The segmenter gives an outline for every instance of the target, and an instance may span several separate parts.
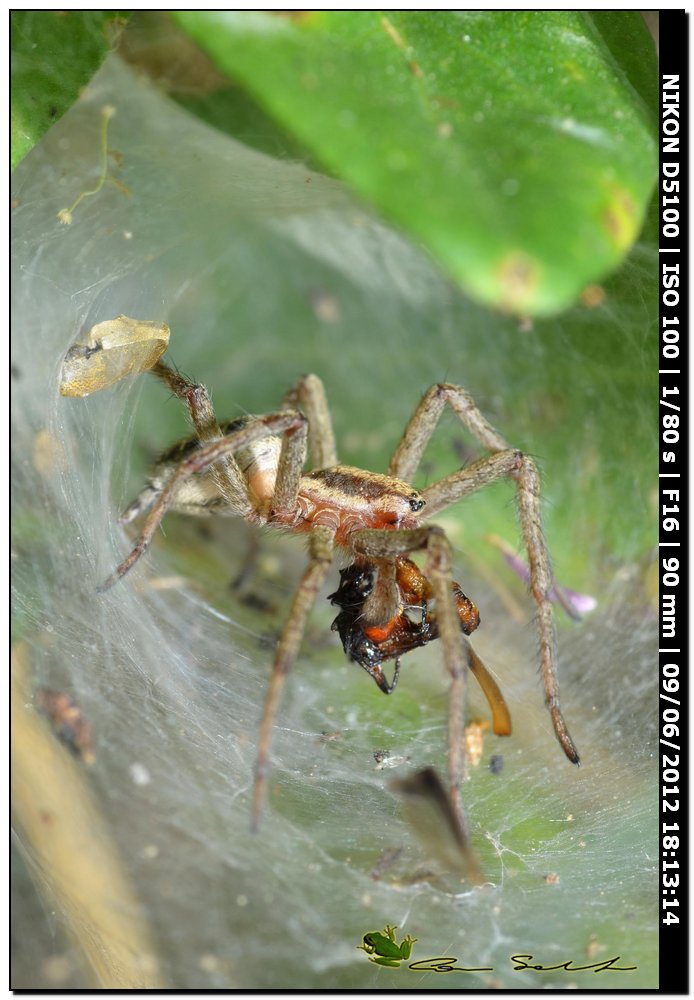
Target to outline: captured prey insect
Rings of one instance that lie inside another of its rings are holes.
[[[327,598],[341,609],[331,628],[340,634],[344,650],[349,658],[364,667],[383,692],[390,695],[396,687],[400,668],[400,657],[405,653],[422,646],[439,636],[436,618],[431,606],[432,587],[415,564],[404,556],[395,559],[395,574],[399,603],[396,615],[387,622],[371,625],[364,621],[363,608],[373,589],[376,567],[362,562],[354,563],[340,571],[341,580],[339,589]],[[476,607],[462,592],[457,584],[453,583],[452,587],[461,629],[467,636],[479,626],[479,613]],[[381,662],[395,658],[395,669],[392,682],[388,684],[380,666]]]
[[[266,795],[272,732],[286,678],[297,656],[309,613],[328,572],[336,548],[347,553],[357,567],[353,581],[343,579],[339,603],[349,618],[350,598],[342,588],[361,585],[364,597],[357,596],[359,628],[372,629],[383,660],[406,649],[408,628],[401,616],[413,587],[426,606],[411,638],[417,647],[438,634],[450,679],[448,734],[448,777],[453,805],[464,823],[460,788],[463,770],[463,716],[466,669],[469,665],[484,688],[488,676],[461,633],[459,590],[451,579],[451,546],[442,528],[421,521],[505,476],[515,483],[522,533],[530,567],[530,589],[536,603],[541,672],[546,700],[557,737],[568,759],[577,764],[579,757],[560,711],[551,599],[553,578],[540,520],[540,488],[538,471],[531,458],[512,447],[488,422],[464,389],[444,382],[431,386],[415,409],[385,475],[338,464],[330,415],[322,382],[316,375],[301,376],[284,397],[281,409],[262,416],[247,416],[220,424],[207,392],[158,360],[150,371],[187,405],[196,434],[172,446],[159,458],[144,489],[125,511],[124,523],[148,512],[135,547],[103,585],[105,590],[121,579],[148,548],[167,510],[196,515],[239,516],[251,523],[307,534],[309,561],[299,581],[277,648],[260,723],[251,822],[256,829]],[[449,405],[487,454],[420,491],[410,485],[445,406]],[[421,573],[406,557],[418,549],[425,554]],[[501,703],[488,684],[484,691],[501,720]],[[348,638],[349,655],[367,656]],[[391,627],[392,647],[378,630]],[[309,453],[309,470],[303,471]]]
[[[432,586],[412,560],[398,556],[395,561],[398,593],[401,604],[391,621],[378,625],[370,625],[364,621],[363,609],[372,591],[376,568],[364,563],[354,563],[342,570],[339,589],[328,598],[341,609],[331,628],[339,633],[345,652],[349,659],[361,665],[385,694],[392,694],[399,678],[401,656],[440,637]],[[510,713],[498,685],[471,646],[464,640],[469,668],[481,687],[491,709],[493,729],[496,735],[511,735]],[[479,626],[480,617],[477,608],[454,581],[452,591],[461,631],[467,636]],[[395,659],[393,681],[388,683],[381,668],[381,663],[390,659]]]

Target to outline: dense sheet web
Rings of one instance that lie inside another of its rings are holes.
[[[22,805],[16,829],[17,985],[51,987],[142,983],[188,988],[585,986],[578,973],[513,973],[512,954],[531,953],[544,964],[624,956],[639,972],[601,977],[600,988],[652,986],[654,982],[655,767],[653,625],[632,581],[621,578],[586,623],[560,629],[562,705],[584,760],[580,771],[569,767],[553,739],[538,680],[531,602],[520,593],[516,618],[479,558],[459,556],[455,574],[483,612],[476,647],[497,675],[513,714],[515,735],[504,742],[487,736],[483,759],[463,789],[472,832],[490,886],[478,891],[436,868],[404,818],[388,778],[428,764],[445,770],[446,681],[435,644],[407,658],[397,693],[386,699],[359,667],[346,662],[330,625],[335,611],[320,599],[278,721],[268,806],[260,834],[249,834],[249,809],[256,731],[276,635],[304,558],[300,541],[263,533],[250,582],[239,592],[228,585],[240,571],[254,532],[243,524],[168,518],[147,560],[105,597],[95,590],[129,548],[117,514],[138,491],[149,458],[188,430],[183,409],[150,378],[132,379],[82,402],[58,397],[59,364],[78,331],[121,313],[171,324],[171,360],[209,387],[220,417],[272,410],[297,374],[314,369],[327,383],[342,459],[383,469],[410,412],[426,386],[441,377],[467,384],[493,420],[503,413],[504,383],[485,374],[485,350],[469,358],[470,344],[483,342],[490,317],[461,300],[421,253],[351,200],[338,184],[299,165],[272,160],[198,124],[113,59],[16,174],[13,346],[14,607],[20,714],[28,715],[36,687],[69,691],[92,724],[96,761],[91,768],[60,759],[58,743],[43,767],[61,785],[53,818],[59,837]],[[356,945],[388,922],[418,938],[411,959],[457,955],[460,965],[493,967],[494,972],[441,974],[377,968]],[[110,167],[129,193],[109,184],[79,205],[68,227],[55,216],[98,176],[99,108],[115,105],[108,141],[123,165]],[[26,784],[42,737],[19,726],[16,750]],[[476,526],[453,510],[440,520],[463,551]],[[509,536],[518,540],[510,486],[492,491]],[[100,935],[123,943],[122,964],[98,959]],[[473,689],[470,715],[484,712],[484,699]],[[503,754],[502,773],[491,773],[489,754]],[[449,419],[442,434],[462,436]]]

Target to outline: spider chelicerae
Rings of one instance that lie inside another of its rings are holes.
[[[545,697],[557,738],[570,762],[580,762],[560,709],[556,670],[556,650],[551,599],[553,576],[541,525],[539,475],[533,459],[513,448],[486,420],[467,391],[455,385],[440,382],[431,387],[416,407],[385,475],[338,464],[329,410],[322,382],[316,375],[301,376],[285,396],[280,410],[261,416],[247,416],[219,423],[206,390],[159,361],[150,369],[188,408],[196,433],[168,449],[156,463],[146,486],[122,516],[125,523],[149,510],[136,546],[101,587],[103,591],[119,580],[146,551],[165,513],[170,510],[187,514],[237,516],[257,525],[270,525],[307,535],[309,562],[299,582],[277,648],[260,724],[251,821],[256,829],[265,799],[272,732],[286,678],[297,656],[308,615],[329,570],[335,549],[348,553],[353,568],[334,597],[347,616],[339,627],[347,652],[364,665],[386,693],[393,689],[369,666],[440,636],[445,666],[451,678],[448,730],[448,774],[453,806],[464,824],[460,787],[464,767],[463,718],[466,667],[473,669],[493,708],[503,715],[501,695],[462,633],[466,630],[457,586],[451,579],[451,546],[441,527],[420,522],[502,477],[515,482],[522,534],[530,568],[530,590],[536,603],[540,665]],[[487,454],[420,491],[410,485],[442,412],[448,404]],[[420,626],[409,627],[403,615],[412,593],[427,599]],[[426,555],[422,572],[406,557],[419,549]],[[360,645],[362,633],[371,647]],[[435,604],[435,623],[428,609]],[[310,471],[303,471],[309,454]]]

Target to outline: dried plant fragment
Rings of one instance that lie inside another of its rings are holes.
[[[72,397],[84,397],[108,387],[127,376],[138,374],[154,367],[168,345],[170,333],[168,325],[157,321],[137,320],[122,315],[114,319],[97,324],[89,330],[84,340],[76,341],[66,354],[61,371],[60,391],[62,395]]]

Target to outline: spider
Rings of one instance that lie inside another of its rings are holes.
[[[260,723],[255,770],[251,824],[256,831],[266,795],[272,732],[286,678],[297,656],[309,613],[328,572],[336,548],[347,552],[354,563],[368,566],[372,576],[359,613],[362,626],[385,626],[401,614],[403,579],[398,580],[398,560],[417,550],[425,551],[424,579],[436,606],[436,623],[446,668],[451,678],[448,726],[448,776],[453,806],[465,826],[460,787],[464,760],[462,733],[466,666],[475,664],[470,645],[463,643],[451,572],[451,547],[441,527],[421,523],[424,508],[428,517],[505,476],[515,482],[523,538],[530,566],[530,589],[537,606],[540,665],[546,700],[556,735],[568,759],[577,765],[579,757],[560,711],[551,600],[552,572],[540,520],[540,488],[538,470],[530,457],[511,447],[484,417],[467,391],[453,384],[439,383],[428,389],[413,413],[385,475],[338,464],[330,415],[322,382],[316,375],[301,376],[284,397],[282,409],[263,416],[245,416],[219,424],[206,389],[159,361],[150,369],[188,408],[196,434],[172,446],[159,458],[144,489],[123,513],[124,524],[149,510],[135,547],[99,589],[106,590],[124,576],[148,548],[167,510],[194,515],[240,516],[249,522],[307,534],[309,561],[297,587],[277,648]],[[488,454],[420,491],[409,485],[446,404]],[[303,472],[310,451],[310,471]]]

